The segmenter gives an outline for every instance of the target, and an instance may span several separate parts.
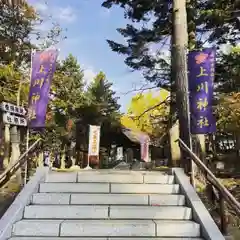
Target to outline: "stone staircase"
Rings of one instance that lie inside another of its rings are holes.
[[[166,240],[221,240],[218,229],[210,218],[206,209],[199,208],[201,213],[193,209],[195,204],[191,202],[191,198],[186,197],[185,187],[191,190],[191,185],[181,187],[182,181],[188,181],[186,177],[182,180],[173,171],[173,174],[167,174],[159,172],[114,170],[82,170],[77,172],[64,173],[56,172],[48,172],[38,185],[37,192],[31,194],[30,202],[23,207],[22,217],[16,219],[11,227],[10,240],[75,240],[80,239],[93,240],[125,240],[130,239],[135,240],[140,238],[143,240],[149,239]],[[208,227],[203,224],[204,219],[200,215],[206,212],[207,214]],[[194,202],[199,204],[200,200],[195,198]],[[0,240],[5,240],[0,234]],[[209,234],[209,230],[214,232]]]

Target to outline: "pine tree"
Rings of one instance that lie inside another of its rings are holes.
[[[83,84],[84,86],[83,80],[84,74],[79,65],[76,58],[71,54],[64,60],[58,64],[56,72],[54,76],[52,87],[52,92],[54,96],[53,103],[56,110],[65,114],[66,115],[70,114],[83,103]]]
[[[87,94],[89,97],[91,104],[96,110],[96,120],[94,121],[100,122],[98,121],[103,122],[107,120],[109,121],[113,120],[113,121],[118,118],[119,114],[120,105],[117,103],[118,99],[115,95],[116,93],[111,89],[112,85],[112,83],[108,82],[104,73],[103,72],[99,72],[90,85],[88,89]]]
[[[74,128],[69,130],[68,126],[68,122],[70,121],[74,122],[77,118],[76,108],[77,109],[84,104],[83,81],[84,74],[79,65],[76,58],[71,54],[69,56],[57,65],[57,68],[53,78],[51,89],[51,96],[52,100],[50,102],[47,115],[47,122],[46,141],[49,143],[56,143],[58,146],[64,142],[68,143],[70,140],[74,140]]]
[[[113,51],[126,56],[125,64],[134,70],[143,70],[145,77],[148,81],[154,82],[159,86],[168,88],[171,84],[169,75],[170,67],[161,55],[161,49],[163,45],[169,44],[172,31],[172,4],[168,1],[160,0],[138,0],[134,1],[118,0],[105,0],[102,5],[107,8],[112,8],[115,4],[123,9],[125,18],[129,20],[129,24],[122,28],[116,29],[126,40],[127,44],[118,43],[112,40],[107,40],[110,46]],[[239,40],[240,36],[236,18],[232,17],[234,10],[240,8],[234,0],[229,1],[221,0],[217,2],[210,0],[205,1],[197,0],[188,1],[187,8],[188,18],[189,48],[201,48],[206,41],[217,45],[229,42],[236,44]],[[158,49],[154,55],[150,52],[151,44],[156,44]]]

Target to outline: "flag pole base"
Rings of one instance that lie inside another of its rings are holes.
[[[92,168],[88,165],[84,168],[82,169],[84,170],[91,170]]]

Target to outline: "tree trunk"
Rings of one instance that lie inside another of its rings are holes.
[[[178,142],[176,140],[180,139],[179,138],[179,122],[177,121],[171,128],[169,131],[169,135],[170,149],[170,167],[179,167],[180,165],[181,154]]]
[[[168,128],[168,135],[170,150],[170,158],[167,164],[171,167],[179,167],[180,165],[181,157],[181,153],[179,145],[179,143],[175,141],[179,139],[179,122],[175,122],[174,116],[175,114],[176,109],[174,105],[175,100],[173,95],[176,91],[176,81],[175,83],[176,77],[176,72],[174,68],[174,64],[175,58],[171,57],[171,85],[170,106],[170,113]],[[173,57],[174,53],[174,50],[173,45],[175,44],[174,29],[173,27],[172,32],[171,44],[172,46],[171,50],[171,54]],[[172,14],[172,21],[174,21],[174,17]]]
[[[179,124],[180,133],[180,137],[190,149],[191,148],[190,127],[189,107],[188,84],[187,62],[187,58],[186,56],[187,52],[188,40],[187,26],[186,5],[186,0],[173,0],[173,25],[172,48],[172,62],[173,66],[172,66],[174,74],[176,86],[176,100],[178,112]],[[191,163],[188,158],[183,151],[181,153],[182,165],[187,173],[191,172]]]

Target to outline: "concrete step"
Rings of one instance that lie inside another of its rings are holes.
[[[173,184],[174,182],[174,176],[170,175],[158,175],[160,176],[154,175],[146,175],[142,176],[144,177],[144,183],[150,183],[165,184]]]
[[[60,205],[62,206],[56,205],[49,206],[45,205],[31,205],[25,207],[24,216],[25,220],[26,218],[35,219],[67,219],[104,219],[108,218],[108,206],[90,206]]]
[[[84,239],[89,240],[139,240],[139,238],[111,238],[99,238],[83,237],[71,238],[73,237],[67,238],[69,237],[13,237],[8,240],[86,240]],[[203,240],[205,239],[199,238],[179,238],[171,238],[154,237],[150,238],[140,238],[142,240]]]
[[[23,220],[14,224],[13,231],[12,229],[13,236],[24,237],[31,237],[35,236],[42,237],[46,236],[47,237],[103,237],[200,237],[200,227],[197,223],[190,221],[173,221],[154,220],[156,221],[148,220],[80,220],[76,221],[72,220]]]
[[[179,193],[179,185],[177,184],[128,184],[120,183],[122,184],[112,183],[113,184],[105,183],[41,183],[40,186],[39,192],[65,193],[147,193],[170,194],[174,194]]]
[[[167,194],[175,194],[179,193],[179,185],[177,184],[111,184],[111,193],[148,193]]]
[[[82,194],[54,193],[37,193],[33,194],[31,202],[33,204],[44,204],[48,205],[59,204],[68,205],[66,204],[71,204],[80,205],[78,204],[89,205],[87,204],[94,205],[98,204],[101,205],[158,205],[177,205],[181,206],[185,204],[185,197],[182,195],[175,195],[165,194],[167,195],[159,194],[149,194],[151,195],[143,194],[93,194],[95,193],[89,194]]]
[[[47,176],[46,181],[47,182],[94,182],[98,183],[102,182],[107,183],[155,183],[172,184],[174,181],[174,177],[169,175],[157,174],[152,175],[148,174],[144,175],[140,173],[134,173],[130,174],[124,173],[119,173],[117,172],[116,174],[104,173],[95,174],[87,172],[82,172],[78,173],[51,173]]]
[[[109,193],[110,189],[110,185],[107,183],[41,183],[40,185],[39,192],[43,192],[70,193]]]
[[[168,174],[167,171],[155,171],[137,170],[129,170],[111,169],[94,169],[90,170],[87,170],[89,171],[83,170],[79,170],[73,173],[84,174],[107,174],[133,174],[150,175],[159,175],[159,174],[163,175]]]
[[[24,216],[25,219],[65,219],[63,220],[72,219],[148,219],[183,220],[190,220],[192,217],[192,213],[191,208],[186,207],[170,206],[165,206],[161,207],[157,206],[115,206],[83,205],[75,206],[77,205],[49,205],[31,205],[25,207]]]
[[[110,206],[109,211],[109,218],[112,219],[149,219],[176,220],[188,220],[192,219],[192,212],[191,208],[186,207],[166,206],[161,207],[159,206]]]

